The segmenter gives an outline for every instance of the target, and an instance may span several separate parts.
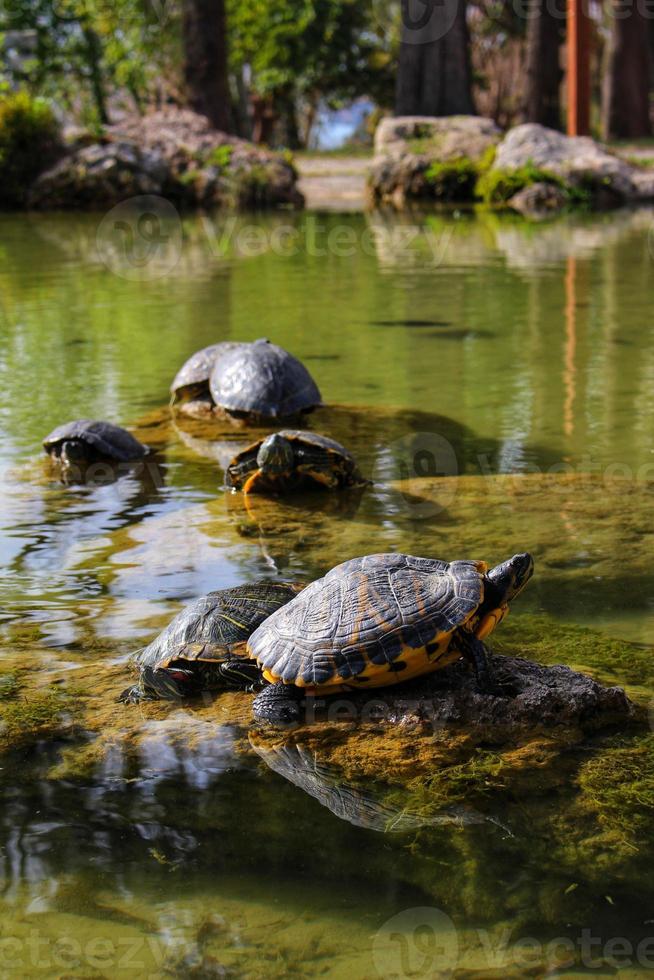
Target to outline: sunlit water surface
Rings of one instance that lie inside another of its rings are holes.
[[[0,681],[22,667],[44,688],[67,677],[95,696],[107,737],[101,753],[88,762],[97,731],[39,740],[8,754],[0,771],[0,889],[4,906],[0,942],[0,974],[15,976],[441,976],[457,965],[479,971],[502,968],[506,944],[524,936],[577,938],[586,927],[636,943],[654,934],[654,896],[647,859],[625,861],[597,881],[597,856],[616,844],[592,815],[571,817],[574,794],[563,770],[556,793],[536,776],[517,795],[494,784],[488,803],[436,824],[389,826],[388,812],[360,798],[314,794],[293,779],[297,759],[276,764],[255,749],[243,723],[211,722],[211,712],[115,705],[128,654],[149,640],[191,596],[266,575],[309,580],[345,558],[382,549],[496,561],[525,548],[536,555],[537,578],[515,609],[512,625],[589,626],[604,638],[629,641],[645,665],[634,674],[606,658],[583,662],[572,647],[551,656],[625,686],[646,705],[652,686],[650,660],[654,611],[654,322],[651,315],[651,212],[640,210],[533,225],[492,215],[419,218],[319,215],[185,220],[183,250],[165,276],[108,270],[97,249],[98,216],[0,216]],[[311,423],[348,443],[375,484],[358,501],[313,500],[246,511],[222,492],[222,463],[243,435],[170,420],[166,407],[170,379],[189,353],[213,341],[267,336],[300,357],[318,380],[326,405]],[[93,489],[61,486],[42,459],[40,441],[56,424],[74,417],[106,418],[133,427],[157,452],[148,470]],[[650,963],[644,954],[620,965],[625,975],[640,975]],[[569,854],[562,847],[567,820],[577,833]],[[70,757],[84,748],[87,767],[73,773]],[[591,971],[614,968],[602,957]],[[328,767],[318,785],[331,785]]]

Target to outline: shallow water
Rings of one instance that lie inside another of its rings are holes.
[[[542,736],[508,747],[441,735],[371,732],[368,755],[310,740],[310,752],[292,743],[273,754],[257,745],[246,696],[227,695],[202,705],[127,707],[114,700],[130,680],[127,655],[150,639],[191,596],[266,575],[308,580],[349,556],[383,550],[497,561],[527,547],[536,556],[537,576],[494,641],[497,649],[570,665],[624,687],[645,708],[653,696],[654,328],[651,317],[651,211],[640,210],[533,225],[496,215],[417,217],[315,215],[184,221],[184,246],[164,277],[123,265],[112,272],[97,251],[97,216],[0,216],[0,491],[0,728],[2,813],[0,817],[0,973],[10,976],[233,976],[443,977],[455,967],[521,976],[564,963],[562,976],[619,971],[636,977],[652,966],[654,900],[651,878],[654,783],[646,725],[572,744]],[[169,380],[191,351],[219,339],[252,339],[264,335],[292,350],[313,371],[327,404],[310,422],[349,445],[375,485],[360,496],[254,502],[250,511],[222,492],[222,462],[248,434],[168,415]],[[62,486],[41,458],[40,441],[57,423],[82,415],[127,423],[156,451],[144,470],[96,488]],[[586,929],[601,940],[589,956],[582,949]],[[634,949],[619,956],[609,942],[622,936]],[[536,945],[531,961],[518,942],[531,937]]]

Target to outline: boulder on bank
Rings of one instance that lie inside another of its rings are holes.
[[[374,200],[400,207],[410,200],[446,200],[463,202],[481,199],[488,203],[505,204],[513,197],[511,205],[528,214],[551,213],[566,206],[584,203],[603,208],[628,202],[654,199],[654,173],[637,167],[609,151],[590,137],[569,137],[560,132],[532,123],[516,126],[503,136],[492,120],[466,116],[440,118],[404,117],[383,120],[378,129],[375,141],[375,156],[370,177],[370,189]],[[515,200],[515,194],[540,184],[539,191]]]
[[[302,206],[303,199],[297,188],[297,175],[291,161],[285,157],[214,129],[206,118],[190,110],[171,107],[142,117],[131,118],[108,128],[101,140],[91,143],[85,138],[70,141],[68,152],[54,166],[42,173],[33,186],[28,197],[28,206],[40,209],[69,209],[113,206],[129,197],[145,194],[162,194],[175,204],[188,207],[271,207],[282,205]]]
[[[501,139],[501,131],[491,119],[473,116],[426,117],[414,116],[382,119],[375,134],[375,156],[369,184],[373,197],[379,201],[401,207],[406,200],[431,198],[456,199],[458,194],[467,190],[471,198],[474,187],[467,188],[466,176],[472,176],[473,186],[477,175],[476,171],[485,157]]]
[[[600,199],[598,203],[619,203],[637,198],[639,194],[635,180],[636,168],[613,154],[590,137],[571,137],[536,123],[528,123],[512,128],[498,145],[492,170],[508,173],[531,167],[547,172],[561,179],[574,188],[586,189]]]

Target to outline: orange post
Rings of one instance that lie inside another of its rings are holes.
[[[567,131],[569,136],[588,135],[590,130],[590,24],[587,7],[589,0],[567,0]]]

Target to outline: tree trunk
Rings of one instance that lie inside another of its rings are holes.
[[[104,81],[101,68],[102,54],[102,47],[97,33],[89,26],[83,26],[83,32],[86,48],[86,62],[88,67],[93,97],[99,122],[103,126],[110,122],[107,108]]]
[[[471,92],[471,78],[468,29],[466,19],[466,0],[402,0],[402,28],[396,96],[396,115],[414,115],[441,116],[457,114],[475,114],[475,109]]]
[[[560,88],[563,74],[560,63],[560,46],[563,39],[562,26],[565,22],[565,7],[562,11],[562,17],[557,16],[558,10],[552,10],[552,0],[538,0],[537,4],[530,6],[530,15],[527,26],[526,63],[527,84],[525,101],[522,114],[522,121],[538,123],[553,129],[561,129]]]
[[[231,118],[228,77],[225,0],[183,0],[184,72],[188,103],[194,110],[207,116],[215,128],[228,132],[231,130]]]
[[[602,130],[605,139],[629,139],[651,136],[649,105],[650,71],[649,23],[643,16],[638,3],[626,9],[620,0],[613,0],[611,33],[606,49],[602,107]]]

